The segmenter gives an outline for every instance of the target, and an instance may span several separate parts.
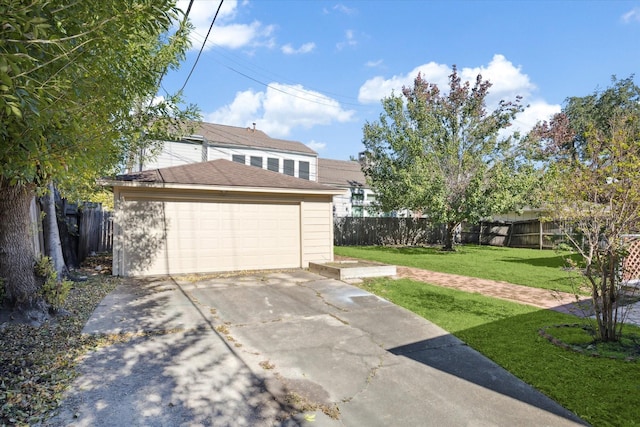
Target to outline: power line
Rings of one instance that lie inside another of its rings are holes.
[[[324,100],[330,99],[334,97],[350,100],[357,100],[357,98],[311,87],[303,89],[299,89],[292,86],[299,83],[280,75],[273,73],[268,70],[254,64],[247,65],[242,63],[240,59],[235,59],[233,54],[229,52],[223,53],[227,50],[222,46],[212,42],[210,44],[217,48],[215,52],[228,61],[235,63],[241,67],[249,69],[255,73],[263,74],[267,77],[272,79],[276,78],[281,79],[288,83],[289,88],[294,91],[303,93],[308,96]],[[236,73],[248,79],[267,87],[291,96],[311,102],[315,102],[306,98],[303,98],[292,94],[287,91],[277,89],[262,81],[238,70],[220,60],[215,60],[223,66]],[[358,103],[338,100],[336,100],[338,103],[355,107],[362,108],[362,105]],[[190,34],[198,38],[202,38],[200,34],[194,31]],[[321,105],[328,105],[321,102],[316,102]],[[318,94],[312,93],[317,92]]]
[[[220,0],[220,2],[216,12],[201,47],[194,63],[186,79],[179,92],[182,92],[186,86],[190,78],[193,73],[203,51],[219,12],[224,1],[225,0]]]
[[[293,97],[321,105],[328,106],[335,106],[335,104],[331,104],[329,103],[316,101],[311,99],[296,95],[281,89],[277,88],[272,85],[262,82],[227,65],[225,67],[231,70],[248,79],[265,86],[266,87],[271,89]],[[322,99],[329,98],[324,96],[316,95],[307,91],[291,87],[292,89],[306,94],[310,96]],[[343,103],[347,105],[353,105],[358,106],[360,105],[347,103]],[[335,102],[339,104],[338,100]]]
[[[292,85],[300,83],[278,74],[271,72],[267,69],[258,65],[248,62],[249,65],[243,64],[242,59],[230,52],[222,46],[212,42],[212,45],[217,48],[215,52],[222,57],[241,66],[249,69],[257,74],[264,73],[268,77],[273,79],[275,78],[280,79]],[[357,98],[321,89],[310,87],[308,89],[319,93],[328,97],[336,97],[348,100],[357,101]],[[353,105],[360,106],[360,104],[340,101],[347,105]],[[222,65],[226,66],[227,65],[219,61]],[[199,33],[193,32],[195,36]]]

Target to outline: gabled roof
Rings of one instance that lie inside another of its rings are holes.
[[[369,188],[366,182],[365,174],[362,171],[360,163],[355,161],[347,161],[318,158],[318,182],[324,184],[343,188],[358,187]]]
[[[114,180],[108,181],[109,185],[115,186],[139,183],[154,186],[166,184],[229,187],[299,190],[339,194],[335,188],[315,182],[290,176],[275,172],[222,159],[210,161],[144,171],[131,174],[117,176]]]
[[[286,152],[299,153],[308,155],[317,156],[316,152],[301,142],[278,139],[269,137],[266,133],[254,128],[245,128],[201,122],[195,125],[194,135],[203,136],[210,145],[232,147],[250,147],[262,149],[269,149]]]

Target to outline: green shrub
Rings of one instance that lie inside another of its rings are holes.
[[[37,260],[34,267],[35,273],[42,281],[40,292],[44,299],[49,304],[55,309],[61,308],[69,293],[72,286],[72,282],[65,280],[59,280],[58,275],[55,269],[52,261],[50,257],[45,256]]]

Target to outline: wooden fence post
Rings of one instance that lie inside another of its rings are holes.
[[[543,248],[543,222],[540,220],[538,220],[539,228],[539,249],[542,250]]]

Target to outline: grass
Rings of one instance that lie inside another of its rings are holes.
[[[90,336],[81,334],[82,328],[99,302],[119,283],[118,279],[96,273],[90,268],[86,271],[93,274],[87,281],[75,283],[63,307],[70,312],[70,316],[59,318],[38,328],[22,324],[14,324],[8,323],[1,325],[0,334],[0,426],[10,425],[24,426],[38,424],[50,414],[60,403],[64,393],[76,376],[75,368],[80,357],[91,349],[128,339],[126,336]]]
[[[469,245],[459,246],[455,252],[446,252],[434,247],[380,247],[376,246],[360,247],[335,247],[333,252],[337,255],[371,260],[389,264],[419,268],[433,271],[501,281],[538,288],[554,290],[573,293],[578,275],[565,269],[567,256],[577,260],[576,255],[569,252]]]
[[[558,324],[575,323],[577,317],[483,296],[408,280],[377,279],[364,282],[361,286],[365,289],[412,311],[442,327],[526,382],[544,393],[594,426],[640,426],[640,406],[637,399],[640,394],[640,362],[591,356],[566,350],[553,344],[538,334],[540,330]],[[626,326],[625,331],[640,335],[640,328]]]

